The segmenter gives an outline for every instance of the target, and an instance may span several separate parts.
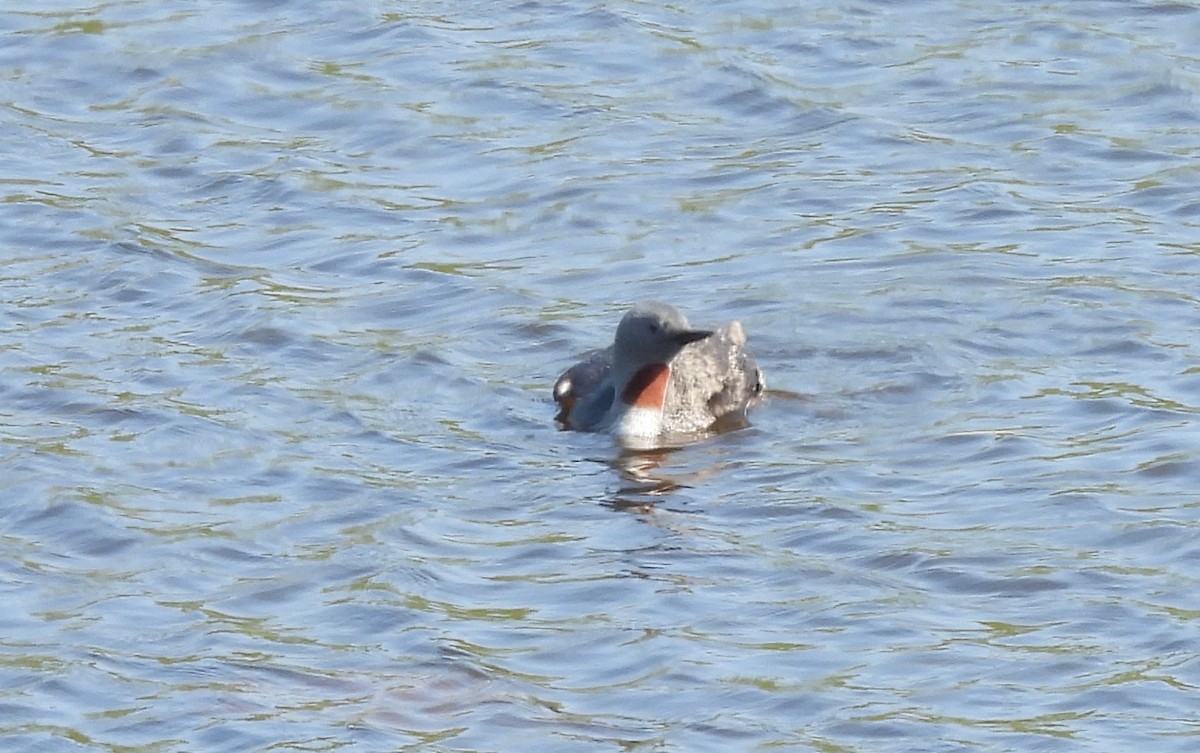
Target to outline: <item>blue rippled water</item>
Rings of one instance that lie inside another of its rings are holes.
[[[1145,2],[712,3],[225,3],[59,1],[0,13],[0,485],[0,740],[5,751],[273,751],[1193,751],[1200,734],[1194,702],[1200,685],[1200,430],[1200,161],[1200,11],[1188,4]],[[701,326],[741,319],[772,390],[747,429],[667,452],[623,453],[609,437],[556,431],[549,386],[579,352],[606,342],[626,305],[644,297],[672,300]]]

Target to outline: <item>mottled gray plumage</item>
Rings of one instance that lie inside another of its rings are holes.
[[[586,431],[604,429],[620,424],[622,391],[640,367],[660,360],[671,368],[658,431],[661,436],[700,435],[716,428],[744,425],[747,410],[759,400],[765,387],[763,377],[750,353],[745,349],[746,337],[740,322],[735,321],[712,332],[691,329],[682,314],[666,304],[650,302],[635,305],[621,321],[613,346],[587,353],[583,360],[569,368],[556,382],[553,396],[560,406],[559,420],[567,427]]]

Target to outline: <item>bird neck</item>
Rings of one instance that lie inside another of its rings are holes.
[[[631,407],[644,408],[661,411],[663,407],[670,376],[670,367],[664,363],[653,363],[640,367],[626,383],[621,395],[621,401]]]

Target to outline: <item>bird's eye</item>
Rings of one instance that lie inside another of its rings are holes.
[[[657,334],[659,330],[659,326],[653,323],[649,325],[649,330],[651,334]]]

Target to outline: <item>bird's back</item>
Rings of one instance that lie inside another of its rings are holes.
[[[583,356],[582,360],[572,366],[559,377],[554,386],[553,395],[559,406],[557,420],[565,426],[576,429],[589,430],[592,426],[581,426],[576,415],[576,421],[572,422],[572,409],[591,395],[599,388],[611,369],[613,355],[611,347],[590,351]]]

